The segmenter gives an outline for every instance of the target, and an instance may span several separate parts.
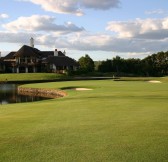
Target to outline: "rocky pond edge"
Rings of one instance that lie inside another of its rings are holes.
[[[23,87],[19,87],[17,88],[18,94],[24,95],[35,96],[50,98],[58,98],[66,96],[68,94],[64,91],[56,89],[52,89],[38,88],[31,88]]]

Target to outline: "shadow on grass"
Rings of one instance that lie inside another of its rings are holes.
[[[75,86],[69,86],[67,87],[63,87],[59,89],[64,90],[75,90],[77,88],[81,88],[83,87]]]

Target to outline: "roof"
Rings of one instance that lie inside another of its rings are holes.
[[[58,51],[58,56],[66,56],[60,51]]]
[[[66,56],[54,56],[52,57],[48,57],[44,62],[44,63],[55,64],[57,66],[79,66],[79,64],[73,59]]]
[[[41,58],[46,58],[50,56],[54,56],[54,51],[41,51],[40,50],[39,55]]]
[[[49,57],[54,56],[54,51],[41,51],[40,50],[39,55],[41,58],[45,58]],[[66,56],[60,51],[58,51],[58,56]]]
[[[14,59],[14,56],[16,52],[11,52],[3,58],[4,60],[13,59]]]
[[[15,54],[16,57],[20,57],[21,56],[25,57],[30,56],[34,56],[34,57],[38,55],[39,51],[38,49],[30,47],[30,46],[25,45],[21,47]]]
[[[25,45],[24,45],[16,52],[11,52],[6,56],[5,56],[3,60],[6,62],[11,61],[12,61],[16,58],[14,57],[31,57],[29,56],[38,57],[40,60],[41,58],[42,63],[56,64],[54,65],[58,66],[78,66],[80,65],[76,62],[77,61],[69,57],[65,56],[65,54],[64,54],[60,51],[58,51],[58,56],[54,56],[54,51],[41,51],[35,48]]]

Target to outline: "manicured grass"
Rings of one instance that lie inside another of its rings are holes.
[[[59,79],[64,77],[66,77],[60,74],[50,73],[18,73],[20,74],[14,73],[16,74],[0,74],[0,81],[22,81],[37,80],[48,80]]]
[[[114,81],[110,80],[100,81],[79,81],[63,82],[47,83],[24,85],[27,87],[59,88],[72,87],[80,87],[91,88],[94,90],[88,91],[81,91],[67,90],[68,95],[64,98],[54,99],[31,103],[0,105],[0,161],[5,162],[93,162],[152,162],[156,161],[161,162],[167,162],[168,156],[168,82],[167,78],[159,78],[165,82],[161,83],[151,83],[144,81]]]
[[[148,81],[152,80],[163,81],[168,81],[168,77],[121,77],[114,80],[119,81]]]

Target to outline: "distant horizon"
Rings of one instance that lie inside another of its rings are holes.
[[[123,58],[144,58],[149,55],[162,51],[168,51],[168,8],[167,10],[168,1],[160,0],[161,1],[155,0],[149,1],[143,0],[138,2],[133,0],[125,1],[127,0],[107,0],[101,1],[94,0],[90,1],[86,0],[52,0],[48,1],[44,0],[6,0],[0,2],[1,9],[0,14],[0,47],[1,55],[4,56],[11,51],[16,51],[23,45],[29,45],[29,40],[32,36],[35,40],[35,47],[41,50],[53,50],[56,48],[62,51],[67,51],[67,55],[77,60],[86,54],[88,54],[93,60],[98,61],[110,59],[116,56],[119,56]],[[25,8],[29,9],[25,13]]]

